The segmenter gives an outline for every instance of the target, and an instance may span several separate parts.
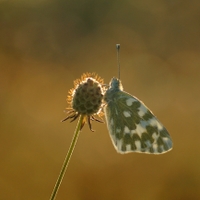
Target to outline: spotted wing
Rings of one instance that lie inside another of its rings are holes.
[[[113,144],[117,152],[124,154],[125,153],[134,152],[154,154],[159,154],[164,153],[172,149],[172,141],[170,136],[168,132],[165,127],[161,124],[151,111],[141,101],[129,94],[123,91],[117,91],[111,100],[110,99],[104,109],[107,125]]]

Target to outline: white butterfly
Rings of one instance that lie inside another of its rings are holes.
[[[104,96],[104,100],[106,103],[104,109],[107,125],[112,142],[117,152],[124,154],[125,153],[134,152],[155,154],[159,154],[164,153],[172,149],[172,141],[170,136],[168,132],[165,127],[161,124],[151,111],[141,101],[135,97],[123,91],[123,87],[120,80],[116,78],[113,78],[110,83],[109,88],[106,92]]]

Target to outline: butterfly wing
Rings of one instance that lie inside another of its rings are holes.
[[[117,152],[124,154],[125,153],[134,152],[155,154],[159,154],[164,153],[172,149],[172,141],[168,132],[166,129],[146,106],[140,100],[133,96],[121,90],[113,92],[111,96],[109,93],[109,99],[107,99],[107,103],[104,108],[107,125],[112,142]]]

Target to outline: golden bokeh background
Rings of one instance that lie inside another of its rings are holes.
[[[66,115],[63,111],[67,104],[65,100],[69,89],[73,87],[73,81],[81,76],[85,72],[96,72],[103,78],[105,83],[109,83],[110,79],[118,74],[117,67],[115,43],[121,43],[121,80],[126,91],[136,96],[145,103],[168,129],[173,139],[174,147],[171,152],[158,156],[133,153],[125,155],[117,154],[113,147],[105,124],[93,123],[94,134],[86,125],[82,131],[68,169],[58,193],[57,200],[69,199],[78,200],[86,200],[90,199],[101,200],[133,200],[178,200],[199,199],[200,193],[200,120],[200,7],[200,1],[172,0],[151,1],[129,0],[94,1],[90,0],[81,1],[63,0],[37,0],[27,1],[23,0],[13,1],[0,0],[0,7],[0,116],[0,132],[1,136],[0,145],[1,150],[0,159],[0,200],[44,200],[49,198],[55,183],[72,138],[76,123],[59,123]]]

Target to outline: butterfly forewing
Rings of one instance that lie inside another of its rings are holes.
[[[113,78],[110,84],[110,88],[106,92],[105,96],[105,100],[106,104],[104,108],[105,115],[108,128],[114,146],[119,153],[126,153],[131,152],[148,153],[157,154],[164,153],[168,151],[172,148],[172,141],[169,134],[166,129],[158,120],[148,108],[139,100],[135,97],[123,91],[121,83],[118,79]]]

